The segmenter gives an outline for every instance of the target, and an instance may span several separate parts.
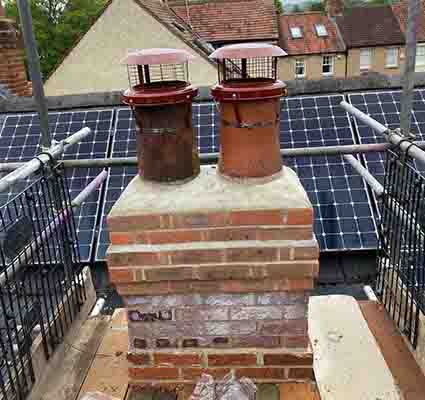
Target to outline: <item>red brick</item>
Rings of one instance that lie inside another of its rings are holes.
[[[130,237],[129,233],[121,232],[111,232],[110,235],[110,240],[111,244],[116,245],[126,245],[131,243]]]
[[[312,278],[307,278],[305,279],[293,279],[289,280],[288,285],[288,290],[294,291],[309,290],[313,290],[314,288],[314,279]]]
[[[210,263],[218,263],[222,262],[223,258],[223,250],[210,250],[207,249],[203,250],[186,250],[176,251],[171,253],[171,264],[194,264],[203,263],[201,264]]]
[[[196,380],[200,378],[202,374],[207,374],[212,376],[215,378],[222,378],[229,373],[230,373],[230,369],[228,368],[183,368],[182,371],[182,378],[186,380]]]
[[[313,223],[313,209],[309,208],[307,209],[292,209],[288,210],[288,214],[287,223],[289,225],[312,225]]]
[[[226,253],[225,257],[227,262],[254,262],[258,261],[273,262],[279,260],[279,248],[274,248],[266,247],[262,248],[254,247],[249,248],[232,248],[226,249]]]
[[[136,280],[139,281],[157,282],[160,281],[181,281],[192,280],[197,278],[195,268],[191,267],[185,267],[180,266],[176,267],[162,267],[144,268],[136,273]],[[144,275],[141,274],[143,269]]]
[[[215,212],[217,213],[202,213],[198,214],[178,215],[171,215],[171,228],[177,229],[186,228],[203,228],[225,226],[229,225],[229,214],[227,213]]]
[[[300,319],[302,320],[273,321],[269,321],[259,322],[259,327],[258,327],[260,335],[286,335],[291,336],[305,334],[307,331],[307,319]]]
[[[107,224],[110,232],[116,231],[121,232],[136,231],[154,229],[160,229],[162,219],[160,215],[144,215],[142,216],[120,217],[111,217],[107,218]]]
[[[127,356],[127,360],[131,363],[135,365],[149,365],[150,363],[150,357],[148,353],[128,353]]]
[[[276,367],[258,367],[254,368],[239,368],[235,370],[236,377],[238,378],[245,377],[250,378],[256,380],[276,380],[283,381],[287,379],[287,372],[286,368]]]
[[[153,353],[153,361],[155,365],[160,364],[164,365],[164,364],[177,367],[182,366],[195,366],[199,365],[200,366],[202,362],[200,354],[192,353],[185,353]]]
[[[152,265],[164,265],[168,264],[168,259],[166,253],[154,252],[141,252],[137,253],[127,253],[128,261],[129,265],[135,266]]]
[[[310,227],[303,227],[290,226],[286,227],[262,228],[261,227],[256,230],[257,234],[256,239],[264,241],[273,240],[307,240],[312,239],[313,235],[312,228]]]
[[[240,226],[249,225],[257,226],[258,225],[282,225],[283,220],[282,211],[280,210],[254,210],[252,211],[249,210],[245,211],[237,211],[231,212],[230,217],[230,221],[232,225]]]
[[[223,353],[221,354],[208,354],[208,366],[255,366],[257,363],[257,353],[239,353],[231,354]]]
[[[291,368],[290,367],[288,379],[301,380],[315,380],[314,372],[312,368]]]
[[[134,281],[133,272],[131,269],[110,269],[108,270],[109,274],[109,278],[110,282],[117,283],[123,283],[132,282]]]
[[[130,367],[128,373],[129,371],[129,378],[132,379],[148,380],[169,379],[179,379],[179,370],[176,368],[152,367],[138,368],[134,368]]]
[[[273,353],[271,354],[264,354],[263,357],[264,361],[264,365],[287,366],[312,366],[313,362],[313,358],[312,354],[283,354]]]
[[[257,240],[257,231],[258,231],[257,227],[226,227],[224,228],[212,228],[203,230],[204,240],[209,241],[221,241],[244,240]]]
[[[194,242],[198,242],[202,240],[202,230],[159,230],[157,231],[153,231],[145,232],[148,242],[152,244],[180,243]]]

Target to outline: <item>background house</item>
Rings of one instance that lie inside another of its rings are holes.
[[[169,47],[186,50],[198,57],[191,64],[190,72],[192,84],[201,86],[210,85],[216,81],[216,66],[208,57],[209,52],[206,46],[189,26],[181,19],[162,0],[110,0],[91,27],[69,51],[58,66],[48,78],[45,84],[45,89],[48,96],[94,92],[106,92],[123,89],[128,86],[126,68],[119,63],[128,50],[161,47]]]
[[[420,0],[420,7],[419,19],[417,27],[417,42],[416,65],[416,72],[425,72],[425,0]],[[392,7],[393,12],[399,23],[400,28],[404,34],[405,30],[406,23],[408,16],[408,4],[407,0],[402,0],[397,3],[393,4]]]
[[[341,78],[345,77],[346,71],[346,66],[345,45],[334,22],[327,16],[319,12],[314,13],[286,14],[281,15],[279,19],[281,36],[280,41],[280,46],[288,53],[288,57],[280,59],[279,66],[279,76],[281,80],[305,79],[319,79],[327,77],[336,77]]]
[[[400,28],[398,21],[394,15],[391,6],[380,6],[378,7],[355,7],[345,11],[343,15],[339,15],[335,16],[335,20],[347,48],[347,77],[357,76],[372,71],[390,75],[400,74],[401,70],[401,65],[404,58],[404,46],[405,40],[404,35]]]

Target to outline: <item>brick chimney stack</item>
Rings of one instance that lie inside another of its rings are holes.
[[[327,0],[326,3],[326,11],[329,17],[334,17],[343,15],[344,9],[344,0]]]
[[[6,18],[4,8],[0,0],[0,84],[2,84],[14,94],[18,96],[31,96],[31,85],[28,81],[24,61],[23,47],[21,37],[19,32],[15,25],[14,21]]]

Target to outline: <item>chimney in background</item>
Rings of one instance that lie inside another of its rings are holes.
[[[326,3],[326,12],[329,17],[334,17],[343,15],[344,9],[344,0],[327,0]]]
[[[20,34],[15,24],[15,21],[6,18],[4,8],[0,0],[0,84],[5,86],[9,91],[18,96],[31,96],[31,85],[28,81],[24,60],[23,46]]]

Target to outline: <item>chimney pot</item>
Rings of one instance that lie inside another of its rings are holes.
[[[199,91],[189,84],[188,71],[188,61],[194,58],[191,54],[183,50],[165,49],[148,49],[129,53],[122,63],[127,64],[130,88],[123,93],[123,102],[131,107],[137,126],[137,149],[139,174],[143,179],[160,182],[182,182],[197,176],[200,170],[200,166],[197,143],[192,126],[192,101]]]
[[[286,94],[286,85],[277,79],[277,66],[278,58],[287,54],[277,46],[259,43],[224,46],[212,53],[210,57],[217,60],[219,64],[219,83],[212,88],[212,96],[220,103],[221,113],[220,146],[219,171],[222,175],[234,178],[263,178],[272,176],[280,172],[282,168],[282,161],[280,151],[280,98]]]

